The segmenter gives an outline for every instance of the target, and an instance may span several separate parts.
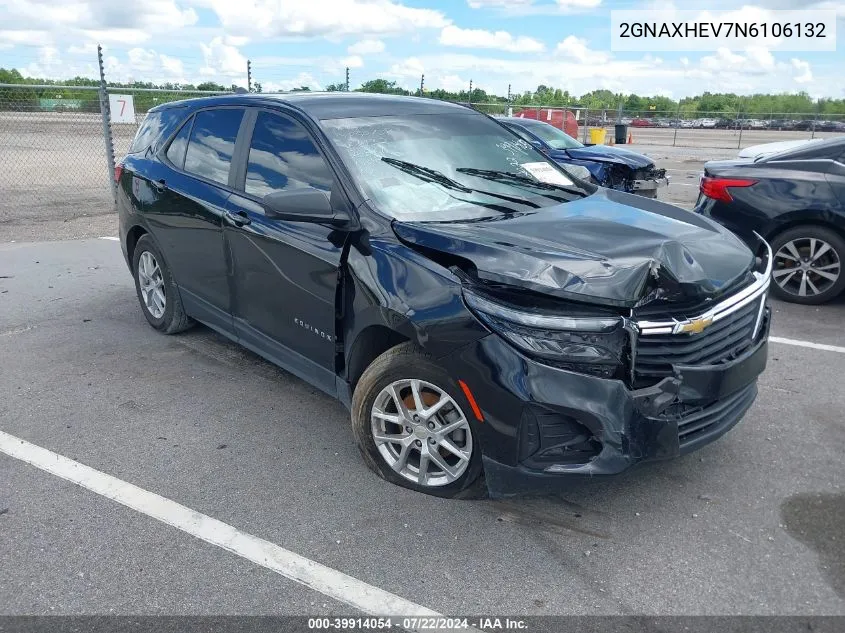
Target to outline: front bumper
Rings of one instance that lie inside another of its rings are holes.
[[[668,186],[669,182],[669,177],[660,177],[662,178],[646,179],[641,179],[633,180],[631,184],[632,191],[639,192],[654,191],[662,187]]]
[[[558,490],[568,478],[618,474],[641,462],[673,458],[699,448],[722,436],[740,421],[757,396],[757,378],[767,366],[768,314],[754,346],[730,363],[701,367],[676,367],[675,375],[645,389],[631,390],[620,380],[602,379],[548,366],[522,355],[496,335],[489,335],[444,360],[451,374],[462,378],[471,388],[485,419],[474,426],[482,448],[486,481],[491,497]]]

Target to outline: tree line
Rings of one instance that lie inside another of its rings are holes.
[[[709,93],[674,100],[664,96],[646,96],[618,93],[608,90],[594,90],[578,96],[572,94],[567,90],[540,85],[534,90],[504,96],[490,93],[481,88],[453,91],[441,89],[408,91],[395,82],[381,77],[363,82],[355,91],[374,93],[424,96],[438,99],[477,104],[489,104],[493,107],[522,106],[563,106],[587,108],[591,110],[621,111],[640,116],[665,116],[677,113],[686,118],[704,115],[734,118],[741,116],[767,118],[779,114],[800,113],[824,115],[845,115],[845,99],[813,99],[806,92],[774,94],[758,94],[743,96],[730,93]],[[159,89],[176,93],[172,95],[136,93],[136,109],[141,110],[162,101],[180,99],[179,91],[234,91],[239,88],[234,84],[227,86],[211,81],[195,84],[137,82],[128,83],[108,82],[109,87],[131,89]],[[0,88],[0,109],[6,103],[44,98],[81,99],[97,104],[97,97],[91,92],[62,89],[15,90],[11,88]],[[64,80],[53,80],[25,77],[17,70],[0,68],[0,83],[54,86],[99,86],[99,80],[80,76]],[[324,88],[329,91],[343,91],[347,87],[342,83],[332,83]],[[253,92],[263,92],[262,84],[253,83]],[[309,86],[301,86],[293,91],[309,91]]]

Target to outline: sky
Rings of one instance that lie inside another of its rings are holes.
[[[16,67],[25,75],[55,79],[97,75],[96,44],[102,44],[108,81],[201,82],[247,85],[247,60],[251,60],[253,80],[261,83],[266,92],[304,86],[317,89],[342,81],[348,66],[353,90],[368,79],[383,77],[413,91],[424,73],[426,89],[443,88],[454,91],[476,86],[498,95],[532,90],[541,84],[566,90],[577,96],[595,89],[678,98],[703,92],[772,93],[805,91],[814,97],[845,98],[845,0],[752,0],[746,5],[732,0],[689,1],[676,4],[670,0],[47,0],[0,0],[0,67]],[[705,52],[618,53],[610,50],[610,10],[615,9],[656,9],[668,11],[679,9],[733,9],[752,15],[759,10],[823,8],[837,10],[837,52],[778,52],[777,45]]]

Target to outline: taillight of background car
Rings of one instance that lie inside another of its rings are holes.
[[[733,198],[728,190],[729,188],[738,187],[748,187],[754,185],[757,181],[752,179],[732,178],[724,178],[705,176],[700,180],[700,191],[703,195],[712,199],[724,202],[732,202]]]

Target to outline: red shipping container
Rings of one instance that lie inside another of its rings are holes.
[[[533,119],[543,121],[563,131],[574,138],[578,139],[579,126],[574,114],[570,111],[566,110],[546,108],[523,108],[513,112],[514,117]]]

